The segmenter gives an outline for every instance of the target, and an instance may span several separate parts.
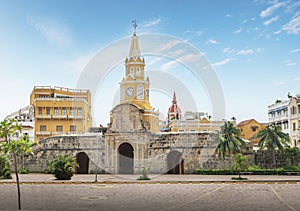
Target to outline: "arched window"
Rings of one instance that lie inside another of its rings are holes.
[[[132,65],[130,68],[130,75],[132,75],[133,77],[134,73],[134,67]]]
[[[144,99],[144,88],[142,84],[139,84],[137,88],[137,99]]]
[[[140,67],[137,67],[136,71],[136,75],[139,76],[141,75]]]

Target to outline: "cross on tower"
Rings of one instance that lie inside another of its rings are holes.
[[[137,29],[136,19],[134,19],[133,21],[132,19],[132,23],[134,28],[134,36],[136,33],[136,27]]]

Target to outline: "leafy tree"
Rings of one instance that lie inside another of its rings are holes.
[[[6,155],[0,155],[0,179],[9,179],[13,178],[11,176],[10,163]]]
[[[288,146],[284,149],[283,156],[284,154],[284,159],[289,161],[289,164],[293,166],[297,164],[300,156],[300,152],[299,148],[295,147],[292,147]]]
[[[18,209],[21,209],[21,200],[20,185],[18,172],[17,157],[21,156],[27,153],[31,152],[31,148],[32,143],[29,142],[29,139],[24,136],[23,135],[20,139],[19,136],[20,132],[21,134],[22,127],[13,119],[5,119],[4,121],[0,122],[0,138],[4,138],[4,142],[2,143],[1,150],[6,154],[11,154],[13,157],[14,169],[16,177],[17,184],[18,200]]]
[[[247,157],[245,157],[240,153],[239,153],[234,156],[233,165],[231,166],[232,170],[238,173],[239,177],[240,179],[241,177],[241,172],[249,170],[248,169],[249,165]]]
[[[261,130],[253,137],[260,139],[258,145],[261,151],[267,149],[271,154],[273,167],[276,167],[276,163],[275,152],[277,150],[283,151],[284,147],[288,146],[288,143],[290,143],[290,139],[289,135],[283,132],[280,126],[272,124]]]
[[[64,180],[70,180],[74,173],[75,173],[75,169],[77,165],[75,157],[68,155],[63,155],[65,156],[59,155],[57,155],[56,159],[51,162],[48,164],[49,172],[53,173],[57,179]]]
[[[245,143],[244,140],[240,137],[241,133],[239,129],[237,127],[236,128],[232,122],[225,121],[224,125],[222,126],[219,138],[219,143],[217,147],[217,153],[224,159],[226,155],[231,156],[231,153],[234,153],[241,152],[241,147],[246,144]]]

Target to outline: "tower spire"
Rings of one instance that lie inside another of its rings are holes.
[[[133,27],[134,29],[134,33],[132,37],[131,42],[129,54],[129,57],[139,57],[141,56],[140,49],[139,45],[138,38],[136,35],[136,30],[137,26],[135,18],[134,20],[132,20]]]
[[[135,19],[133,20],[132,21],[132,22],[134,30],[134,37],[136,34],[136,27],[137,29],[136,19]]]

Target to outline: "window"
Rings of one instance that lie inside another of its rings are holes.
[[[136,75],[139,76],[141,75],[140,68],[141,67],[137,67],[136,71]]]
[[[46,115],[50,115],[50,108],[48,108],[50,107],[46,108]]]
[[[40,131],[46,131],[47,129],[46,125],[40,125]]]
[[[76,126],[75,125],[71,125],[70,128],[70,132],[75,132],[76,130]]]
[[[57,133],[58,132],[62,132],[63,130],[63,126],[61,125],[57,125],[56,128]]]
[[[58,107],[54,108],[54,115],[57,116],[58,114],[58,108],[56,108]]]
[[[296,123],[293,123],[293,131],[296,131]]]
[[[134,67],[131,66],[130,69],[130,75],[134,75]]]
[[[144,99],[144,88],[142,84],[139,84],[137,88],[137,99]]]
[[[66,115],[66,108],[62,108],[62,115]]]
[[[70,115],[73,116],[74,116],[74,109],[72,108],[70,108]]]
[[[78,108],[77,113],[78,116],[82,116],[82,108]]]
[[[38,115],[42,115],[42,108],[40,106],[38,109]]]
[[[252,132],[256,132],[258,128],[257,126],[252,126],[252,128],[251,126]]]

